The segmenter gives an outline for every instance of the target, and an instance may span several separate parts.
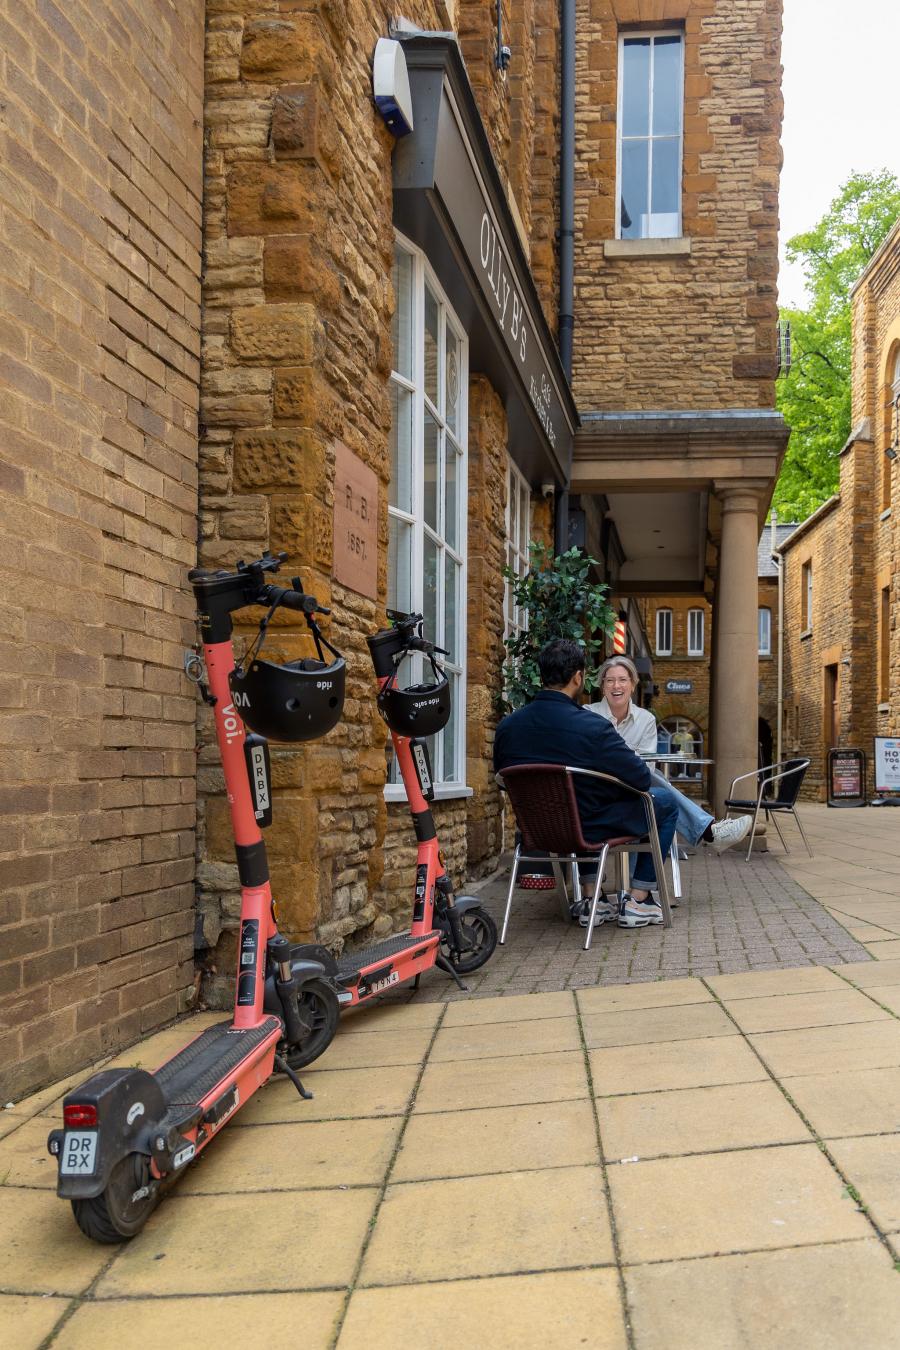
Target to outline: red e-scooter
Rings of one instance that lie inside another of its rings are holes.
[[[89,1237],[108,1244],[130,1238],[141,1229],[166,1188],[276,1069],[288,1074],[302,1096],[308,1096],[294,1071],[323,1053],[335,1033],[339,1011],[338,990],[315,954],[292,960],[290,943],[277,930],[261,827],[271,820],[267,745],[262,736],[246,736],[240,710],[254,709],[254,721],[282,740],[305,741],[325,735],[340,720],[345,684],[345,661],[320,635],[313,615],[323,611],[295,578],[291,590],[268,584],[266,574],[277,571],[285,555],[265,556],[256,563],[238,564],[235,572],[196,570],[189,573],[198,607],[208,688],[201,682],[198,656],[194,675],[213,711],[231,815],[242,896],[234,1017],[206,1029],[153,1074],[138,1068],[104,1069],[63,1098],[64,1129],[51,1132],[47,1147],[58,1159],[58,1195],[70,1199],[78,1225]],[[252,654],[244,672],[235,669],[232,641],[234,611],[257,605],[268,607],[260,636],[279,605],[302,612],[314,636],[318,656],[277,666]],[[323,642],[334,659],[325,661]]]
[[[456,896],[444,864],[429,803],[434,799],[434,786],[427,740],[447,726],[451,712],[450,686],[435,656],[444,653],[422,636],[423,615],[387,611],[393,625],[367,638],[379,686],[378,707],[390,731],[418,843],[412,917],[410,931],[389,937],[368,949],[352,952],[329,965],[321,947],[300,945],[292,949],[296,958],[323,960],[338,989],[341,1002],[346,1007],[359,1005],[410,979],[417,986],[421,973],[437,965],[465,989],[459,977],[480,968],[491,956],[498,942],[495,921],[474,896]],[[430,664],[434,682],[401,688],[397,676],[405,658],[419,652]]]
[[[340,1008],[364,1002],[436,965],[457,979],[489,960],[498,939],[493,920],[474,897],[455,897],[442,860],[429,805],[433,790],[426,738],[445,727],[450,715],[449,686],[434,658],[436,649],[421,636],[421,615],[393,615],[394,625],[368,639],[379,684],[379,705],[391,732],[419,843],[411,930],[338,960],[320,944],[292,944],[278,933],[261,828],[272,822],[272,797],[267,739],[302,742],[326,735],[340,719],[346,673],[343,659],[323,637],[313,616],[324,611],[294,578],[291,590],[268,584],[265,574],[278,571],[284,556],[266,556],[252,564],[239,563],[235,572],[195,570],[190,575],[198,606],[204,660],[190,654],[185,667],[213,708],[233,827],[242,896],[234,1017],[206,1029],[153,1074],[136,1068],[100,1070],[67,1095],[63,1102],[64,1129],[51,1131],[47,1147],[58,1160],[58,1195],[70,1199],[79,1226],[89,1237],[109,1244],[137,1235],[167,1188],[277,1068],[307,1097],[295,1071],[322,1055],[335,1033]],[[279,665],[261,659],[258,650],[278,606],[303,612],[319,656]],[[238,669],[232,651],[233,613],[254,604],[267,607],[258,638]],[[430,662],[436,683],[399,689],[396,675],[405,656],[421,651]]]

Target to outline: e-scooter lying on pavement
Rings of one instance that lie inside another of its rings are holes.
[[[261,825],[271,821],[267,744],[261,735],[246,736],[241,711],[275,740],[304,741],[324,736],[339,721],[344,699],[345,662],[317,630],[314,613],[326,613],[294,578],[292,590],[267,583],[266,574],[276,572],[284,558],[266,555],[251,565],[239,563],[235,572],[196,570],[189,573],[198,607],[208,688],[203,684],[200,657],[189,655],[186,668],[212,706],[232,821],[242,896],[234,1016],[205,1030],[154,1073],[135,1068],[102,1069],[64,1097],[64,1129],[51,1132],[47,1148],[59,1159],[57,1194],[70,1200],[80,1229],[95,1240],[111,1244],[134,1236],[141,1229],[167,1187],[277,1068],[289,1076],[301,1094],[308,1097],[294,1071],[318,1057],[331,1042],[339,1018],[338,992],[317,952],[334,965],[328,950],[311,947],[303,958],[292,958],[290,943],[277,931]],[[302,612],[313,634],[318,655],[281,666],[259,660],[259,647],[269,621],[279,605]],[[267,606],[258,641],[237,670],[232,649],[233,613],[248,606]],[[323,643],[334,659],[326,662]]]
[[[379,686],[378,707],[389,728],[418,843],[411,926],[408,932],[394,935],[365,950],[350,953],[329,964],[322,948],[300,945],[291,949],[296,960],[321,959],[335,982],[343,1007],[356,1006],[412,978],[417,986],[421,973],[437,965],[464,988],[459,976],[477,970],[490,958],[498,941],[495,921],[475,897],[456,897],[441,854],[429,802],[435,797],[427,739],[445,728],[452,712],[449,682],[435,658],[439,650],[422,636],[423,615],[387,612],[394,625],[367,638]],[[435,683],[400,688],[396,680],[403,660],[414,653],[421,653],[430,663]]]

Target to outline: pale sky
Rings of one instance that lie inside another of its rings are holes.
[[[783,134],[784,164],[781,178],[779,303],[785,305],[803,306],[804,284],[801,268],[787,265],[783,252],[786,239],[815,225],[851,171],[867,172],[887,168],[900,179],[900,0],[784,0],[783,64],[785,104]]]

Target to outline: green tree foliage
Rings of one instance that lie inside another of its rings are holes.
[[[552,548],[534,542],[530,546],[530,568],[520,577],[507,567],[503,574],[510,583],[516,605],[528,611],[528,629],[505,640],[507,654],[503,664],[504,691],[500,699],[501,711],[506,712],[528,703],[542,686],[536,657],[543,645],[552,638],[563,637],[577,641],[584,647],[586,660],[585,687],[589,691],[596,686],[598,658],[602,655],[603,636],[612,634],[616,615],[605,599],[609,587],[591,581],[590,572],[597,561],[573,547],[561,555],[554,555]]]
[[[851,288],[900,215],[900,183],[887,169],[877,173],[851,175],[814,229],[795,236],[787,244],[788,260],[802,263],[811,300],[806,310],[781,310],[781,318],[791,324],[793,365],[790,374],[777,380],[776,404],[791,428],[791,439],[773,501],[781,519],[803,520],[837,490],[839,482],[839,453],[851,430]]]

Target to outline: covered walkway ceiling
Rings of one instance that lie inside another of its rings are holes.
[[[624,556],[618,580],[620,593],[702,593],[713,570],[720,531],[720,511],[717,496],[731,487],[746,487],[758,496],[760,529],[764,521],[789,432],[781,416],[771,410],[740,409],[705,412],[583,412],[574,447],[571,492],[581,494],[604,493],[608,502],[608,517],[617,532]]]

